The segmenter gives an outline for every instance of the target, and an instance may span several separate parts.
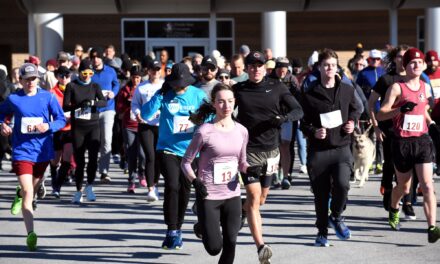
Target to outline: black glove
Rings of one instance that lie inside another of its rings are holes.
[[[206,187],[198,177],[197,177],[192,181],[192,185],[194,186],[196,193],[196,197],[200,197],[201,199],[205,199],[204,198],[209,195],[208,194]]]
[[[247,169],[246,174],[255,178],[259,178],[261,176],[262,172],[262,166],[249,166]]]
[[[435,142],[440,142],[440,134],[439,127],[435,124],[437,123],[431,123],[429,126],[429,134],[432,139],[434,142],[435,145],[437,143]]]
[[[81,108],[85,108],[93,106],[93,101],[89,100],[84,100],[86,101],[83,101],[80,105]]]
[[[406,102],[405,104],[400,107],[400,111],[401,113],[405,113],[413,110],[413,108],[418,104],[411,102]]]
[[[271,119],[270,120],[271,125],[275,127],[280,127],[283,123],[287,121],[287,117],[282,115],[278,115],[276,116]]]
[[[173,89],[172,88],[168,83],[169,82],[164,82],[161,88],[158,92],[163,96],[169,91]]]

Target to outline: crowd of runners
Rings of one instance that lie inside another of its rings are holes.
[[[299,156],[299,173],[308,174],[315,204],[317,236],[315,246],[329,247],[328,228],[332,227],[340,240],[350,239],[352,235],[342,216],[346,208],[350,184],[355,183],[353,145],[355,131],[361,132],[373,125],[369,136],[376,146],[375,160],[369,171],[382,175],[380,191],[390,227],[395,230],[400,230],[400,206],[407,219],[417,219],[412,206],[417,195],[423,195],[423,208],[426,216],[428,242],[435,243],[440,237],[440,230],[436,223],[437,202],[432,177],[440,174],[440,88],[439,54],[433,50],[426,52],[404,45],[366,52],[360,43],[347,65],[341,65],[336,52],[327,48],[313,52],[305,66],[299,58],[273,57],[271,50],[253,51],[245,44],[229,61],[216,51],[208,55],[194,54],[176,62],[170,61],[166,50],[162,50],[157,59],[152,52],[139,60],[131,59],[126,53],[117,58],[114,46],[94,47],[84,52],[82,45],[76,45],[72,54],[62,51],[44,64],[35,56],[31,56],[20,67],[12,69],[10,79],[6,67],[0,67],[0,97],[1,161],[10,154],[12,170],[17,176],[18,184],[10,212],[14,215],[22,213],[27,233],[27,246],[30,251],[37,250],[37,235],[33,224],[37,201],[43,199],[48,191],[57,199],[68,195],[62,191],[63,185],[74,182],[77,188],[70,199],[73,204],[96,201],[99,197],[93,188],[98,179],[104,185],[112,181],[109,167],[112,159],[127,176],[127,193],[135,193],[137,188],[147,188],[146,202],[163,201],[163,213],[166,230],[162,245],[166,249],[181,249],[183,245],[182,228],[191,192],[194,186],[196,200],[193,210],[198,216],[193,230],[211,256],[220,254],[219,263],[233,263],[238,233],[247,220],[260,263],[269,263],[273,253],[271,247],[264,242],[263,223],[259,208],[264,205],[271,188],[289,189],[293,182],[293,162],[296,149]],[[160,195],[158,185],[162,180],[164,188]]]

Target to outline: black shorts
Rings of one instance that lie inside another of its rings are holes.
[[[280,157],[279,149],[277,148],[271,151],[251,153],[247,152],[247,161],[250,166],[262,166],[262,174],[257,177],[254,175],[249,175],[242,173],[241,175],[244,185],[248,185],[248,184],[260,182],[260,183],[263,188],[267,188],[271,186],[273,175],[278,174],[278,165]],[[273,160],[269,164],[272,164],[271,168],[268,168],[268,164],[268,160]]]
[[[395,168],[400,172],[404,173],[409,171],[414,168],[414,165],[417,164],[430,163],[434,161],[434,147],[431,138],[427,135],[423,135],[419,137],[399,138],[393,139],[392,144],[393,144],[392,148],[393,160]]]
[[[68,131],[58,131],[54,133],[53,138],[54,151],[59,151],[63,149],[64,144],[71,143],[72,143],[72,139],[71,132],[70,130]]]

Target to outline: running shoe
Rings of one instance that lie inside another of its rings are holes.
[[[47,191],[45,185],[44,180],[43,180],[40,185],[37,191],[37,195],[38,199],[44,199],[47,193]]]
[[[305,165],[301,165],[300,168],[300,173],[307,174],[308,173],[307,166]]]
[[[182,249],[183,247],[183,241],[182,234],[182,230],[177,230],[178,237],[177,246],[176,244],[176,249]]]
[[[32,204],[33,211],[36,211],[38,206],[37,201],[37,199],[33,199]]]
[[[158,200],[159,200],[160,196],[159,194],[159,190],[157,186],[155,186],[154,189],[154,191]]]
[[[392,208],[390,208],[389,213],[389,218],[388,220],[389,224],[393,230],[400,230],[400,218],[399,211],[395,212],[393,212]]]
[[[111,182],[111,178],[109,177],[107,173],[102,173],[101,176],[101,183],[105,183],[107,184]]]
[[[12,204],[11,205],[11,213],[12,215],[16,215],[21,212],[23,199],[21,196],[19,196],[21,190],[20,186],[17,186],[16,189],[16,195]]]
[[[383,165],[381,164],[377,164],[375,170],[375,174],[379,174],[383,172]]]
[[[140,186],[145,187],[147,186],[147,183],[145,177],[146,176],[138,175],[138,178]]]
[[[117,154],[112,156],[113,162],[115,164],[119,164],[121,159],[120,160],[120,155]]]
[[[435,243],[439,238],[440,240],[440,228],[436,226],[432,227],[431,226],[428,230],[428,242],[431,243]]]
[[[182,244],[181,237],[179,237],[179,235],[178,230],[170,230],[169,232],[168,230],[165,238],[162,244],[162,248],[171,250],[172,249],[181,249],[178,246]]]
[[[331,215],[330,215],[328,219],[328,222],[331,227],[335,230],[335,233],[338,238],[342,240],[346,240],[350,238],[351,238],[351,233],[350,229],[346,226],[344,222],[344,218],[340,217],[341,218],[336,218]]]
[[[159,200],[159,199],[156,194],[155,190],[151,191],[150,190],[147,194],[147,202],[154,202]]]
[[[83,193],[80,191],[76,191],[78,192],[75,192],[72,199],[72,203],[77,204],[81,204],[83,201]]]
[[[197,221],[193,226],[193,230],[195,235],[196,235],[197,238],[202,239],[202,233],[201,226]]]
[[[284,178],[281,183],[281,187],[284,191],[285,190],[289,189],[291,185],[288,179],[286,178]]]
[[[135,193],[135,183],[129,183],[127,188],[127,192],[130,193]]]
[[[92,202],[96,201],[96,196],[93,191],[93,187],[92,185],[88,185],[86,186],[84,192],[85,190],[87,200]]]
[[[402,206],[402,211],[403,211],[405,215],[405,219],[410,220],[416,220],[416,216],[413,208],[411,204],[406,204]]]
[[[35,232],[32,231],[28,233],[27,240],[26,239],[27,246],[29,251],[35,251],[37,248],[37,236]]]
[[[60,197],[60,189],[56,187],[53,187],[52,193],[51,194],[57,199],[61,198]]]
[[[264,244],[260,246],[258,250],[258,256],[260,263],[261,264],[270,264],[270,259],[272,256],[272,250],[270,246]]]
[[[314,245],[318,247],[329,247],[329,243],[327,238],[328,237],[319,233],[318,234],[315,240],[315,244]]]

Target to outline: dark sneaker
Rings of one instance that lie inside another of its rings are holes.
[[[40,185],[38,190],[37,191],[37,195],[38,199],[44,199],[47,193],[47,191],[43,180]]]
[[[281,187],[284,191],[285,190],[289,189],[291,185],[288,179],[286,178],[284,178],[281,183]]]
[[[440,228],[436,226],[434,227],[430,227],[428,230],[428,242],[431,243],[435,243],[440,237]]]
[[[388,220],[389,224],[393,230],[400,230],[400,216],[399,211],[395,212],[394,212],[391,210],[389,210],[389,218]]]
[[[35,251],[37,248],[37,237],[36,233],[32,231],[28,234],[27,239],[26,241],[27,245],[29,251]]]
[[[172,230],[168,231],[164,240],[162,244],[162,248],[167,249],[180,249],[179,244],[181,247],[182,241],[181,236],[179,236],[179,234],[178,230]]]
[[[20,186],[17,186],[16,190],[16,194],[13,203],[11,205],[11,213],[12,215],[16,215],[20,212],[22,208],[23,198],[19,196],[19,194],[21,190]]]
[[[406,204],[402,206],[402,211],[403,211],[405,215],[405,219],[410,220],[416,220],[416,216],[413,208],[411,204]]]
[[[270,259],[272,256],[272,250],[270,246],[268,245],[261,245],[258,250],[258,256],[260,263],[261,264],[270,264]]]
[[[103,183],[107,184],[111,182],[111,178],[107,175],[109,174],[103,173],[101,175],[101,183]]]
[[[176,245],[176,249],[182,249],[183,247],[183,241],[182,234],[182,230],[177,230],[178,238]]]
[[[314,245],[318,247],[329,247],[329,243],[327,237],[328,236],[322,235],[318,233],[318,234],[315,240],[315,244]]]
[[[275,183],[272,185],[272,189],[280,189],[281,187],[281,183],[277,182],[279,183]]]
[[[193,230],[195,235],[196,235],[197,238],[202,239],[202,233],[201,226],[197,221],[193,226]]]
[[[331,214],[328,219],[328,222],[331,227],[335,230],[335,233],[338,238],[342,240],[346,240],[350,238],[351,238],[351,232],[344,222],[344,220],[341,216],[339,219],[334,217]]]
[[[32,205],[33,211],[36,211],[38,206],[37,203],[37,199],[35,199],[32,201]]]

